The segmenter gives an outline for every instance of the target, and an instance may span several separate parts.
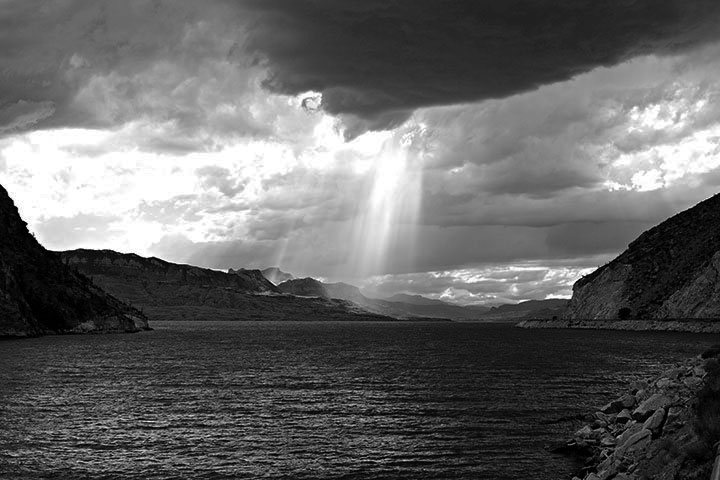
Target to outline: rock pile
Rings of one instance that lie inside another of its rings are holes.
[[[573,480],[623,480],[646,479],[668,480],[678,478],[692,478],[681,472],[696,468],[701,456],[698,452],[706,448],[693,430],[693,404],[705,376],[704,359],[698,356],[678,365],[649,381],[637,380],[630,385],[627,392],[592,414],[592,421],[581,428],[557,451],[581,453],[589,456],[585,466]]]

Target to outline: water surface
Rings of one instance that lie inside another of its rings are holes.
[[[567,479],[575,466],[569,459],[549,453],[544,447],[567,436],[575,426],[569,418],[589,411],[615,396],[631,379],[669,367],[717,342],[718,336],[671,333],[516,329],[506,325],[458,323],[248,322],[154,322],[155,331],[131,335],[60,336],[0,342],[0,471],[5,477],[48,478],[364,478]]]

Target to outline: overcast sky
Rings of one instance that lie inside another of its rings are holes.
[[[720,191],[720,3],[716,0],[400,0],[227,0],[205,1],[0,0],[0,178],[38,239],[49,249],[106,248],[220,269],[277,266],[293,274],[354,283],[370,294],[414,293],[461,303],[492,303],[569,296],[575,279],[615,257],[642,231]]]

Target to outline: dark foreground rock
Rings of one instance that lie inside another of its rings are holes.
[[[69,333],[136,332],[148,328],[147,318],[139,311],[106,293],[89,279],[64,265],[56,255],[42,247],[28,231],[26,223],[20,217],[17,209],[4,188],[0,185],[0,337],[23,337],[47,334]]]
[[[643,479],[670,480],[708,479],[712,468],[713,450],[712,442],[698,432],[697,408],[698,396],[706,381],[706,360],[699,356],[684,362],[654,378],[634,381],[623,394],[599,409],[590,416],[591,421],[575,432],[571,439],[554,450],[558,453],[573,453],[587,458],[585,467],[575,476],[573,480],[639,480]]]

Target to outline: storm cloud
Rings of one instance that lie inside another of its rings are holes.
[[[713,0],[638,0],[617,2],[536,0],[457,1],[375,0],[359,2],[341,2],[329,0],[255,0],[240,3],[257,17],[244,47],[270,70],[264,84],[271,91],[292,94],[314,91],[322,93],[322,108],[332,114],[353,116],[346,136],[350,138],[365,130],[395,127],[414,110],[422,107],[474,102],[491,98],[501,98],[567,79],[596,67],[613,65],[638,55],[678,53],[720,37],[720,4]]]
[[[0,0],[0,177],[40,241],[53,248],[93,247],[132,251],[215,268],[281,266],[285,271],[360,284],[371,291],[419,293],[465,303],[508,301],[568,295],[573,279],[615,256],[643,230],[717,192],[720,176],[720,3],[708,0],[619,0],[614,2],[529,0],[486,1],[176,0],[56,0]],[[384,256],[361,258],[375,248]]]

